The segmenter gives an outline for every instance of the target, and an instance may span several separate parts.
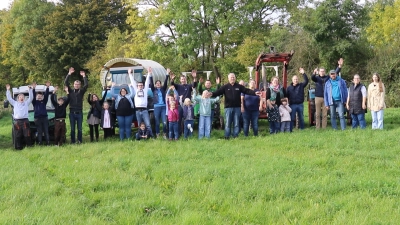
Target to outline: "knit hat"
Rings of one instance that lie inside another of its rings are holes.
[[[270,100],[271,101],[276,101],[276,98],[275,97],[271,97]]]

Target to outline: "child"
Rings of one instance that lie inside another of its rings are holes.
[[[175,101],[171,101],[170,103],[169,99],[167,103],[168,112],[169,130],[169,140],[171,141],[173,137],[176,140],[178,140],[179,135],[178,131],[179,117],[179,112],[177,108],[176,107],[176,103]]]
[[[200,96],[196,96],[196,92],[197,91],[193,90],[193,95],[192,99],[198,102],[200,107],[199,110],[200,117],[199,124],[199,134],[198,138],[201,139],[205,136],[206,138],[210,138],[211,116],[211,108],[214,104],[214,103],[219,101],[219,97],[215,98],[216,99],[211,99],[208,91],[207,90],[203,91],[202,95]]]
[[[166,126],[167,132],[165,133],[169,135],[169,126],[168,115],[169,109],[168,107],[171,102],[177,102],[179,101],[179,97],[177,91],[176,91],[174,86],[172,85],[171,84],[169,88],[166,92],[165,102],[167,103],[166,106],[165,116],[166,118]],[[164,139],[167,139],[167,136],[164,136]]]
[[[52,95],[51,101],[55,109],[55,115],[54,119],[55,123],[54,136],[55,145],[60,146],[62,146],[65,139],[66,127],[65,119],[66,117],[66,109],[69,103],[69,95],[68,88],[63,89],[66,91],[68,97],[64,100],[63,96],[57,99],[57,97],[56,93],[59,87],[55,87],[53,93],[53,97]]]
[[[37,128],[37,132],[38,144],[42,146],[42,142],[43,134],[44,134],[46,141],[46,145],[50,145],[49,133],[48,130],[49,124],[47,111],[46,106],[48,101],[49,91],[50,82],[48,80],[46,83],[46,90],[43,96],[43,93],[36,93],[35,89],[36,87],[36,83],[33,83],[33,97],[32,104],[34,107],[34,121]]]
[[[188,136],[192,136],[193,131],[194,119],[194,109],[193,104],[192,104],[190,99],[188,98],[186,98],[183,104],[183,111],[184,129],[184,138],[188,138]]]
[[[100,101],[97,95],[89,93],[88,96],[87,100],[90,106],[89,112],[87,118],[87,122],[89,126],[90,136],[90,141],[93,142],[94,140],[94,135],[95,137],[97,142],[99,138],[99,125],[101,122],[101,113],[102,111],[101,102],[104,102],[104,98]]]
[[[270,98],[271,108],[267,106],[268,119],[270,127],[270,134],[274,134],[279,132],[280,128],[280,115],[278,106],[274,103],[276,103],[276,99],[273,97]]]
[[[14,146],[16,150],[23,150],[23,142],[22,138],[24,137],[27,146],[32,146],[31,140],[30,127],[28,118],[29,114],[29,106],[33,99],[32,87],[29,87],[29,97],[25,102],[25,98],[24,94],[19,94],[16,101],[11,97],[10,86],[8,83],[6,86],[6,97],[9,102],[13,107],[13,114],[12,114],[14,122],[13,127],[13,134],[15,138],[15,142]]]
[[[288,101],[287,98],[282,98],[281,101],[282,105],[280,105],[279,110],[281,118],[281,129],[280,127],[281,132],[290,132],[291,114],[290,114],[292,110],[291,109],[288,105]]]
[[[145,140],[150,138],[151,136],[150,130],[148,129],[147,128],[144,122],[142,122],[141,121],[140,126],[136,134],[136,140],[138,140],[145,139]]]
[[[103,129],[104,133],[104,139],[106,139],[110,137],[112,137],[112,131],[114,124],[115,113],[111,112],[113,111],[112,108],[110,108],[109,104],[106,100],[103,104],[103,108],[101,112],[101,116],[100,127]]]

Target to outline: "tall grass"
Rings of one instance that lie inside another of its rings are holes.
[[[164,140],[132,141],[121,142],[117,140],[59,147],[36,147],[14,152],[9,144],[2,141],[10,142],[10,118],[0,118],[1,146],[8,148],[0,152],[0,185],[0,224],[396,224],[400,221],[399,154],[399,114],[396,109],[388,109],[385,113],[385,130],[357,130],[334,131],[329,129],[317,132],[312,128],[287,134],[268,135],[266,122],[261,123],[262,136],[224,140],[222,132],[214,130],[210,140],[199,140],[193,139],[170,142]]]

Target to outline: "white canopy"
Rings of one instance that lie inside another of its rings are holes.
[[[162,82],[164,82],[166,75],[166,69],[160,64],[159,63],[152,60],[139,59],[133,58],[114,58],[106,63],[103,67],[100,72],[100,79],[103,87],[106,86],[106,79],[107,77],[111,77],[110,69],[113,68],[123,67],[142,66],[144,70],[144,74],[147,74],[147,68],[151,67],[152,69],[153,82],[154,81],[160,80]],[[111,85],[107,83],[107,87]]]

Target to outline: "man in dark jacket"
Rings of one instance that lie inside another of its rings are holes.
[[[346,105],[352,118],[352,128],[357,128],[358,124],[362,130],[366,128],[365,114],[366,104],[367,93],[366,89],[364,85],[360,83],[360,76],[356,73],[353,78],[353,84],[350,85]]]
[[[261,92],[258,91],[256,92],[241,85],[236,82],[236,77],[234,73],[230,73],[228,76],[229,83],[223,86],[214,92],[210,92],[210,97],[216,97],[221,95],[225,95],[225,101],[224,105],[225,111],[225,139],[229,139],[231,135],[231,126],[233,122],[233,137],[236,138],[239,133],[239,117],[241,113],[241,94],[243,93],[249,95],[261,95]]]
[[[48,126],[49,126],[48,120],[48,116],[46,106],[48,101],[49,93],[49,89],[50,83],[48,80],[46,83],[46,89],[45,94],[41,93],[36,93],[35,89],[36,87],[36,83],[33,84],[33,98],[32,103],[34,107],[34,120],[37,130],[38,140],[38,144],[41,145],[42,143],[42,138],[43,134],[44,134],[46,141],[46,145],[50,145],[49,138]]]
[[[70,112],[69,116],[71,129],[71,143],[76,143],[75,136],[75,124],[77,125],[78,133],[78,143],[82,143],[82,133],[83,111],[83,101],[85,93],[88,87],[88,80],[86,76],[84,71],[80,71],[80,75],[83,77],[84,82],[84,86],[82,88],[80,80],[75,80],[73,90],[70,86],[69,79],[70,75],[76,71],[71,66],[65,80],[64,85],[68,87],[69,94],[70,100]]]
[[[304,82],[299,83],[299,79],[296,75],[292,77],[292,81],[291,85],[287,88],[287,95],[291,109],[292,109],[291,116],[291,121],[290,130],[292,133],[292,130],[296,122],[296,113],[297,113],[299,120],[299,129],[303,130],[304,128],[304,114],[303,116],[304,108],[304,89],[308,84],[309,81],[307,76],[305,73],[303,68],[300,68],[299,71],[303,76],[303,78]]]

